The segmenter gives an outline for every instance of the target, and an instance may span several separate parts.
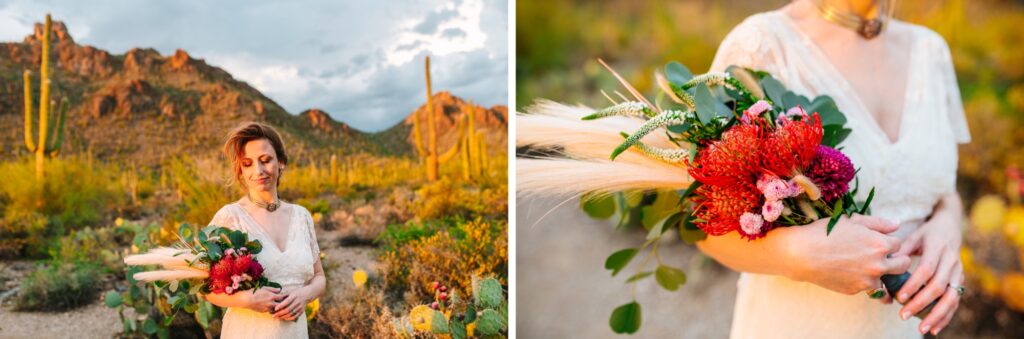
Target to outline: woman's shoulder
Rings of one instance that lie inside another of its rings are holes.
[[[282,201],[282,203],[287,204],[293,211],[295,213],[299,214],[300,216],[305,217],[312,218],[312,214],[303,206],[299,204],[291,203]]]
[[[892,20],[889,27],[894,30],[898,30],[898,32],[907,36],[908,40],[921,42],[931,47],[948,50],[948,45],[944,37],[937,32],[925,26],[899,20]]]

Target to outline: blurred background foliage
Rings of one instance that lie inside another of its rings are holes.
[[[1024,101],[1024,30],[1020,25],[1024,20],[1024,2],[1001,0],[897,0],[896,18],[925,26],[941,34],[950,45],[973,141],[960,147],[958,189],[964,199],[969,218],[962,252],[970,290],[961,305],[954,331],[961,336],[1023,337],[1024,331],[1019,325],[1024,319],[1024,206],[1021,199],[1024,189],[1021,170],[1024,164]],[[679,1],[635,1],[523,0],[517,2],[516,66],[517,88],[516,107],[518,112],[539,98],[596,106],[607,104],[599,91],[619,89],[618,82],[596,62],[598,57],[603,59],[643,93],[654,94],[653,71],[672,60],[681,62],[697,72],[707,70],[721,41],[732,28],[751,14],[783,7],[788,1],[773,0]]]

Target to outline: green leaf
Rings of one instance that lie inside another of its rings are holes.
[[[253,240],[252,241],[248,241],[245,245],[245,246],[249,251],[252,255],[258,254],[261,252],[263,247],[261,243],[257,241]]]
[[[187,242],[191,242],[191,240],[194,234],[192,229],[190,225],[186,223],[183,223],[179,225],[178,231],[178,235]]]
[[[783,97],[786,91],[784,86],[777,80],[773,77],[767,74],[760,82],[762,87],[767,96],[776,106],[781,107]]]
[[[660,236],[665,232],[670,229],[677,226],[682,219],[685,212],[678,212],[671,215],[667,218],[653,227],[651,229],[647,236],[647,240],[650,240]]]
[[[207,252],[211,260],[215,262],[219,260],[224,255],[220,246],[217,242],[208,242]]]
[[[830,220],[827,226],[827,230],[826,234],[829,235],[834,227],[837,223],[839,219],[842,214],[843,210],[842,200],[837,200],[837,201],[833,208]]]
[[[681,239],[686,243],[693,244],[702,240],[706,239],[707,235],[704,231],[698,228],[694,222],[694,218],[691,214],[687,213],[685,217],[682,221],[682,227],[679,228],[680,234]]]
[[[670,83],[675,85],[681,88],[683,84],[692,79],[693,76],[691,71],[684,65],[678,62],[673,61],[668,63],[665,67],[666,78]]]
[[[145,320],[143,324],[143,332],[151,335],[156,333],[158,328],[158,326],[154,319],[150,317]]]
[[[715,106],[714,102],[718,99],[714,98],[708,88],[705,84],[698,84],[695,89],[695,106],[698,119],[702,124],[708,124],[717,115],[715,111]]]
[[[592,218],[602,220],[607,219],[614,215],[616,208],[614,197],[608,194],[598,194],[592,195],[588,194],[581,199],[581,205],[583,210]]]
[[[443,314],[439,311],[434,311],[433,314],[431,326],[431,332],[435,334],[449,334],[449,328],[448,323]]]
[[[121,294],[116,291],[109,291],[104,298],[104,302],[107,307],[112,308],[116,308],[122,305],[122,298]]]
[[[655,273],[651,271],[644,271],[646,272],[641,272],[636,274],[632,276],[628,279],[627,278],[626,283],[631,283],[645,278]]]
[[[605,268],[612,271],[612,276],[616,275],[631,261],[633,257],[637,254],[638,250],[634,248],[628,248],[616,252],[609,256],[606,260],[605,264]]]
[[[480,317],[476,322],[477,324],[475,330],[482,335],[490,335],[499,333],[503,322],[500,315],[494,310],[490,309],[486,309],[481,312]]]
[[[622,334],[624,333],[631,334],[635,333],[641,325],[642,317],[640,305],[634,301],[620,306],[614,310],[609,320],[609,325],[615,333]]]
[[[864,214],[866,215],[869,211],[869,206],[872,201],[875,193],[875,189],[876,188],[872,187],[866,200],[861,208],[859,212],[860,214]]]
[[[822,125],[841,125],[846,124],[847,120],[831,97],[822,95],[817,97],[811,102],[809,106],[803,108],[809,114],[818,113],[822,121]]]
[[[656,270],[655,276],[658,283],[667,290],[672,291],[678,290],[679,286],[686,283],[686,276],[683,271],[675,268],[663,265],[660,265]]]
[[[239,230],[235,230],[229,234],[230,242],[231,242],[230,246],[233,248],[239,248],[243,246],[246,242],[246,238],[247,238],[246,234]]]
[[[624,192],[620,193],[624,200],[625,206],[632,208],[632,207],[636,207],[640,205],[643,199],[643,194],[636,192]]]
[[[495,308],[499,306],[503,300],[503,293],[501,285],[496,279],[489,278],[479,282],[479,296],[478,301],[480,306],[484,308]]]

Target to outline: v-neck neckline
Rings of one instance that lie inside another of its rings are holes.
[[[791,17],[781,9],[776,11],[776,15],[781,16],[788,26],[798,37],[809,52],[822,61],[834,82],[850,95],[858,108],[861,115],[883,144],[889,147],[893,147],[901,143],[905,136],[906,127],[908,123],[908,116],[910,112],[912,82],[916,80],[916,65],[914,59],[918,49],[918,39],[912,39],[908,57],[907,71],[903,93],[903,101],[899,113],[896,140],[891,139],[875,118],[865,103],[849,81],[815,41],[800,29],[792,17]]]
[[[291,224],[295,207],[290,207],[289,215],[288,218],[286,236],[284,246],[286,247],[282,250],[262,225],[256,221],[254,217],[239,203],[236,203],[236,206],[249,221],[260,233],[264,235],[267,241],[271,243],[269,247],[274,248],[279,253],[285,253],[290,248],[289,244],[291,240],[292,232],[293,228]]]

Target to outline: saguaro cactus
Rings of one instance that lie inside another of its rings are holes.
[[[427,98],[426,112],[428,116],[427,120],[428,126],[428,143],[426,163],[426,167],[427,177],[429,181],[436,181],[438,178],[438,169],[439,165],[437,147],[436,118],[432,97],[432,93],[430,71],[430,60],[428,55],[425,59],[425,73],[427,90],[426,94]]]
[[[63,126],[68,103],[66,99],[61,100],[59,115],[55,126],[49,121],[50,105],[50,92],[49,61],[51,26],[51,16],[46,14],[42,46],[40,85],[38,135],[38,142],[33,141],[32,128],[32,115],[33,106],[30,71],[24,70],[25,130],[25,143],[28,150],[36,154],[36,173],[37,179],[42,180],[44,176],[44,164],[46,155],[56,156],[61,146],[63,134]]]

